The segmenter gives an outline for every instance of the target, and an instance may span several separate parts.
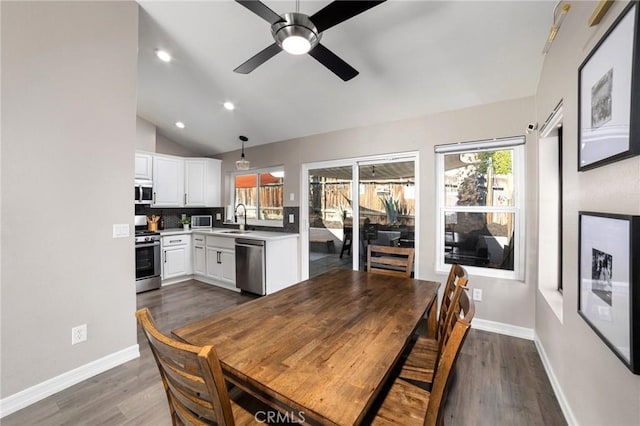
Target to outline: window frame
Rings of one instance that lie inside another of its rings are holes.
[[[247,219],[247,225],[270,227],[284,227],[284,207],[285,209],[284,200],[285,202],[284,190],[285,174],[284,165],[246,170],[240,170],[231,172],[229,181],[230,213],[227,214],[226,223],[235,223],[233,220],[234,212],[237,205],[235,197],[236,190],[235,183],[237,176],[256,175],[256,180],[258,199],[256,200],[258,212],[260,208],[260,174],[276,172],[283,173],[283,195],[282,200],[283,216],[281,220],[249,219]]]
[[[524,282],[525,270],[525,170],[526,166],[525,155],[525,136],[519,136],[506,138],[494,139],[435,146],[436,194],[435,212],[436,216],[436,273],[447,273],[452,265],[445,263],[445,235],[444,231],[445,213],[452,210],[459,212],[481,213],[490,212],[508,212],[514,214],[514,271],[463,265],[471,275],[490,277]],[[445,206],[445,176],[444,159],[446,155],[458,153],[496,151],[506,149],[513,149],[514,202],[512,207],[502,206],[489,207],[485,206]]]

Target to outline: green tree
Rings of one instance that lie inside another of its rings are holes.
[[[493,165],[495,174],[506,175],[512,173],[512,150],[500,150],[502,151],[482,152],[478,154],[478,159],[482,161],[477,165],[478,173],[482,174],[486,174],[488,166],[491,160]]]

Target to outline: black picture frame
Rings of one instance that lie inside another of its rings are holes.
[[[640,122],[638,118],[640,111],[640,79],[638,75],[640,71],[640,3],[631,1],[579,67],[578,74],[578,171],[585,171],[628,158],[640,154]]]
[[[579,211],[578,313],[623,363],[635,374],[640,374],[640,263],[638,259],[640,255],[640,216]]]

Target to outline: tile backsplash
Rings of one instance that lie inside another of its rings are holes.
[[[155,215],[161,215],[164,219],[164,229],[181,228],[180,220],[183,213],[188,216],[197,215],[209,215],[213,216],[213,226],[219,228],[233,228],[238,225],[223,224],[225,216],[225,208],[221,207],[209,208],[152,208],[148,205],[135,204],[135,214],[148,216]],[[249,225],[250,229],[276,232],[299,233],[299,207],[283,207],[284,221],[283,227],[270,227]],[[294,215],[294,223],[289,223],[289,215]],[[221,220],[216,220],[216,213],[220,213]]]

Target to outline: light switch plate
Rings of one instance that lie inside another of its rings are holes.
[[[129,237],[130,233],[129,228],[129,224],[113,224],[113,238],[120,238]]]
[[[289,214],[289,223],[294,223],[294,220],[295,222],[294,214]]]
[[[295,195],[294,193],[290,193],[290,201],[294,201],[295,199]]]

